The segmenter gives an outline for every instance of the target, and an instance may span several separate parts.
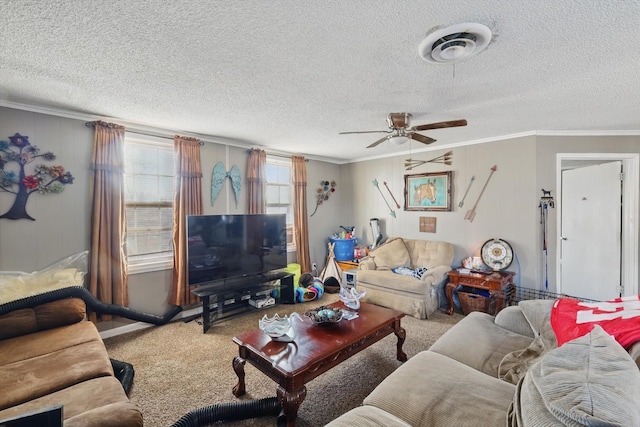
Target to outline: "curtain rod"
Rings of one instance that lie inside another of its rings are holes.
[[[290,159],[293,154],[289,155],[281,153],[276,153],[265,150],[266,154],[269,156],[278,157],[283,158]],[[305,162],[309,162],[309,159],[307,158],[304,159]],[[247,149],[247,152],[249,152],[253,149]]]
[[[169,135],[158,132],[157,133],[148,131],[142,131],[134,129],[128,130],[127,126],[124,126],[126,132],[133,133],[141,135],[149,136],[173,141],[174,137]],[[85,126],[90,127],[94,127],[94,122],[85,122]],[[204,141],[200,140],[199,139],[199,143],[202,147],[204,145]],[[178,134],[176,135],[183,136]],[[198,139],[200,138],[195,137]]]
[[[124,124],[125,132],[154,137],[171,140],[172,142],[173,137],[169,135],[169,132],[157,132],[146,130],[139,130],[135,128],[129,128]],[[225,145],[234,146],[239,146],[228,142],[220,141],[218,142],[205,140],[200,139],[202,138],[194,137],[200,140],[199,143],[202,147],[206,142],[208,143]],[[266,152],[270,156],[285,158],[290,158],[292,154],[290,155],[285,154],[281,153],[271,152]],[[85,126],[90,127],[94,127],[94,122],[92,121],[85,122]],[[309,158],[305,158],[305,162],[309,162]],[[247,149],[247,152],[251,151],[251,149]]]

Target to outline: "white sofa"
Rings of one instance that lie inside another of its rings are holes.
[[[444,242],[414,239],[392,238],[382,245],[370,252],[368,257],[364,258],[359,264],[357,275],[357,287],[359,291],[367,290],[363,301],[395,309],[419,319],[426,319],[439,308],[441,299],[444,295],[443,289],[454,258],[454,248],[450,243]],[[412,270],[426,268],[419,278],[395,273],[391,270],[400,267],[405,267]]]
[[[507,307],[494,317],[480,312],[472,312],[442,336],[427,350],[418,353],[381,382],[364,400],[362,404],[329,423],[326,427],[467,427],[640,426],[640,341],[627,351],[598,325],[591,332],[558,347],[549,320],[552,300],[522,301],[518,306]]]

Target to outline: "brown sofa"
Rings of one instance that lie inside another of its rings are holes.
[[[81,298],[67,298],[26,308],[14,310],[0,316],[0,408],[0,421],[63,404],[64,427],[85,426],[114,427],[143,426],[143,419],[139,408],[129,400],[120,382],[114,375],[112,364],[98,331],[94,324],[86,320],[86,306]]]

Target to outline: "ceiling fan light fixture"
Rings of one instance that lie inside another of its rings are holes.
[[[490,29],[484,25],[475,23],[464,23],[450,26],[430,33],[421,43],[418,50],[420,55],[425,61],[433,63],[445,63],[447,64],[459,62],[477,54],[486,48],[491,41],[492,33]]]
[[[402,135],[396,135],[392,136],[388,137],[389,142],[395,145],[401,145],[407,142],[410,139],[406,136]]]

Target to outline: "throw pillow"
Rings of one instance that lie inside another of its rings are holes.
[[[549,352],[539,361],[533,365],[519,383],[509,413],[507,426],[520,427],[561,425],[570,426],[640,426],[640,406],[636,403],[640,392],[640,372],[634,361],[624,349],[597,324],[590,333],[567,343]]]
[[[374,259],[376,265],[376,269],[391,269],[399,267],[410,267],[411,258],[402,238],[396,238],[387,242],[381,246],[370,252],[370,256]]]

